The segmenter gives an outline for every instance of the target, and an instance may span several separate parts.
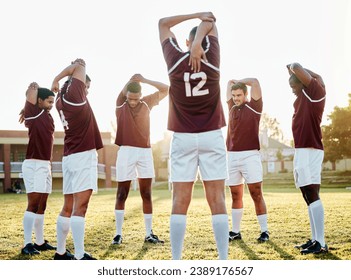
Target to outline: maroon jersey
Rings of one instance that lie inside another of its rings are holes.
[[[159,92],[146,96],[142,98],[137,106],[133,108],[128,105],[125,95],[121,92],[117,99],[116,104],[117,130],[116,135],[115,144],[119,146],[129,146],[145,148],[150,148],[150,112],[154,105],[158,105],[159,101]]]
[[[99,149],[103,147],[101,136],[93,112],[87,99],[85,89],[86,87],[84,83],[77,79],[73,78],[66,82],[57,97],[56,102],[56,108],[59,114],[65,131],[64,146],[64,156],[93,149]]]
[[[220,64],[220,51],[217,37],[213,36],[206,36],[202,44],[205,51],[208,63],[202,61],[200,73],[194,73],[188,64],[190,53],[181,51],[175,38],[168,38],[162,44],[163,53],[167,65],[170,82],[169,95],[169,106],[168,129],[175,132],[180,132],[193,133],[210,131],[224,127],[226,125],[220,95],[220,72],[219,68]]]
[[[39,108],[38,106],[26,101],[24,111],[25,125],[28,129],[29,142],[27,147],[26,158],[27,159],[51,160],[53,146],[54,136],[54,122],[52,117],[48,111]]]
[[[233,100],[231,99],[227,102],[229,109],[229,122],[226,142],[228,151],[239,151],[258,150],[260,149],[259,136],[259,124],[261,116],[263,105],[262,98],[255,100],[251,98],[250,102],[246,102],[239,106],[235,106]]]
[[[294,112],[292,120],[292,131],[294,139],[295,148],[314,148],[323,150],[321,126],[322,117],[325,105],[326,92],[324,87],[315,79],[312,80],[309,86],[304,88],[300,94],[297,97],[293,105],[294,107]]]

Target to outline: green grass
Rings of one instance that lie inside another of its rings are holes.
[[[241,229],[243,240],[229,244],[229,259],[248,260],[351,260],[351,190],[347,190],[343,184],[339,185],[331,183],[322,186],[321,195],[325,211],[325,237],[330,249],[328,254],[318,256],[310,255],[301,255],[294,245],[302,242],[310,237],[309,222],[306,207],[300,193],[292,184],[273,184],[274,178],[267,178],[264,187],[264,195],[267,206],[269,218],[270,241],[259,245],[256,240],[259,234],[259,228],[251,198],[246,189],[244,199],[244,213]],[[123,242],[120,246],[110,245],[115,233],[115,221],[114,214],[115,190],[101,190],[92,196],[86,218],[85,250],[101,260],[171,260],[171,251],[169,237],[169,222],[171,206],[171,192],[167,190],[168,185],[164,184],[153,188],[154,215],[153,222],[153,230],[160,238],[165,240],[165,245],[144,244],[144,225],[139,191],[131,191],[126,204],[126,213],[123,231]],[[187,229],[184,245],[183,260],[208,260],[217,259],[217,253],[212,230],[210,212],[201,185],[197,184],[194,190],[193,198],[188,212]],[[22,221],[27,202],[26,194],[2,194],[0,198],[0,260],[32,259],[43,260],[52,259],[54,253],[49,251],[33,257],[22,256],[20,252],[23,242],[23,234]],[[49,197],[45,219],[45,236],[52,244],[56,244],[56,218],[62,207],[63,197],[60,192],[54,192]],[[227,209],[230,214],[230,192],[226,189]],[[73,251],[72,237],[70,232],[67,241],[67,247]],[[231,216],[228,222],[231,226]]]

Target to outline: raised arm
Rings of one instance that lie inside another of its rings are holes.
[[[207,59],[204,51],[202,47],[202,42],[205,37],[205,36],[210,35],[218,37],[217,29],[214,21],[202,21],[198,27],[196,33],[194,40],[191,45],[190,54],[189,65],[191,65],[191,69],[192,69],[196,72],[200,72],[201,63],[201,59],[204,59],[207,63]]]
[[[26,100],[32,104],[35,105],[37,104],[38,92],[39,85],[35,82],[32,82],[28,87],[26,91]],[[23,123],[25,119],[24,116],[24,108],[20,110],[19,117],[19,123]]]
[[[243,78],[245,79],[235,80],[236,79],[230,80],[228,81],[227,90],[227,101],[229,101],[232,97],[231,89],[233,85],[240,82],[240,83],[245,84],[245,85],[250,87],[250,97],[255,100],[260,100],[258,99],[262,98],[262,93],[259,81],[255,78]]]
[[[173,16],[169,17],[161,18],[158,25],[159,29],[159,35],[161,44],[165,39],[171,37],[175,38],[175,36],[171,29],[173,26],[177,25],[182,22],[189,20],[198,18],[199,19],[203,21],[211,21],[211,22],[215,21],[215,18],[212,13],[208,12],[200,12],[202,13],[197,13],[182,15]]]
[[[64,78],[67,77],[72,77],[82,81],[84,83],[86,82],[86,78],[85,61],[82,59],[77,59],[71,63],[72,64],[68,66],[59,73],[54,79],[51,89],[54,92],[59,92],[59,81]]]
[[[168,94],[169,88],[169,86],[161,82],[156,81],[144,78],[141,74],[134,74],[131,79],[132,81],[136,81],[142,83],[148,84],[154,87],[158,90],[159,94],[159,101],[160,101],[165,98]]]
[[[26,100],[34,105],[36,105],[37,104],[38,92],[39,85],[35,82],[32,82],[28,87],[28,89],[26,91]]]
[[[250,86],[250,97],[254,99],[254,100],[258,100],[258,99],[262,98],[262,93],[259,81],[255,78],[245,78],[237,81],[246,84],[244,85]]]
[[[313,78],[317,79],[320,84],[324,87],[325,87],[324,81],[323,80],[321,76],[317,74],[312,71],[302,67],[299,63],[292,63],[287,65],[288,70],[290,75],[293,74],[297,77],[297,79],[301,81],[301,82],[304,86],[308,87],[310,83]]]

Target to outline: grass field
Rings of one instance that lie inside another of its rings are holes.
[[[328,254],[316,256],[312,255],[301,255],[294,245],[303,242],[310,237],[309,222],[306,207],[299,191],[292,184],[292,180],[287,184],[267,179],[264,185],[264,195],[267,205],[270,236],[270,241],[263,244],[257,243],[256,239],[259,234],[259,226],[254,211],[253,204],[246,189],[244,199],[244,213],[241,229],[243,240],[230,243],[229,248],[229,259],[250,260],[351,260],[351,190],[345,188],[346,184],[322,184],[321,195],[325,211],[325,237],[330,249]],[[92,196],[86,218],[85,250],[101,260],[171,260],[171,253],[169,237],[169,222],[171,206],[171,194],[165,182],[153,188],[154,213],[153,224],[154,233],[166,241],[164,245],[144,244],[144,226],[141,205],[141,199],[138,191],[131,191],[126,204],[126,213],[123,231],[123,242],[120,246],[110,245],[115,233],[115,221],[114,214],[115,190],[101,190]],[[210,213],[201,185],[197,184],[194,189],[193,199],[188,213],[187,230],[184,245],[183,260],[208,260],[217,259],[217,253],[212,231]],[[43,260],[52,259],[54,252],[43,252],[39,255],[31,257],[23,256],[19,253],[23,245],[23,234],[22,221],[27,201],[26,194],[2,194],[0,198],[0,260],[7,260],[31,259]],[[56,218],[62,207],[63,197],[60,192],[53,192],[49,197],[45,220],[45,236],[54,246],[56,243]],[[67,248],[73,251],[72,237],[70,232],[67,241]],[[227,209],[230,214],[230,192],[226,189]],[[232,219],[229,215],[229,226]]]

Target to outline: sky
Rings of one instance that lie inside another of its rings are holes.
[[[223,107],[227,116],[225,97],[227,80],[254,77],[259,80],[262,88],[264,106],[263,111],[278,121],[286,139],[291,139],[291,119],[293,112],[294,97],[289,86],[286,65],[293,62],[297,62],[322,76],[326,84],[327,98],[323,124],[328,124],[328,116],[333,110],[335,106],[344,107],[348,105],[348,94],[351,90],[351,0],[297,0],[293,1],[255,0],[240,1],[210,0],[145,1],[141,0],[118,1],[108,0],[62,0],[58,1],[36,0],[13,0],[0,2],[1,45],[0,52],[0,72],[1,82],[0,105],[0,130],[25,130],[25,126],[18,123],[18,114],[25,102],[25,92],[29,83],[35,81],[42,87],[50,88],[53,78],[75,58],[82,58],[86,61],[87,71],[92,80],[88,97],[101,131],[112,131],[111,123],[115,122],[115,101],[120,91],[133,74],[138,73],[149,79],[165,83],[169,82],[158,34],[158,20],[162,17],[206,11],[211,11],[216,16],[221,50],[221,82]],[[167,129],[168,97],[151,111],[151,142],[154,143],[162,138]],[[191,20],[176,26],[173,30],[181,47],[186,50],[185,41],[190,29],[199,24],[199,20]],[[63,131],[56,109],[52,109],[52,113],[57,131]],[[144,95],[153,93],[155,88],[143,84],[142,91]]]

